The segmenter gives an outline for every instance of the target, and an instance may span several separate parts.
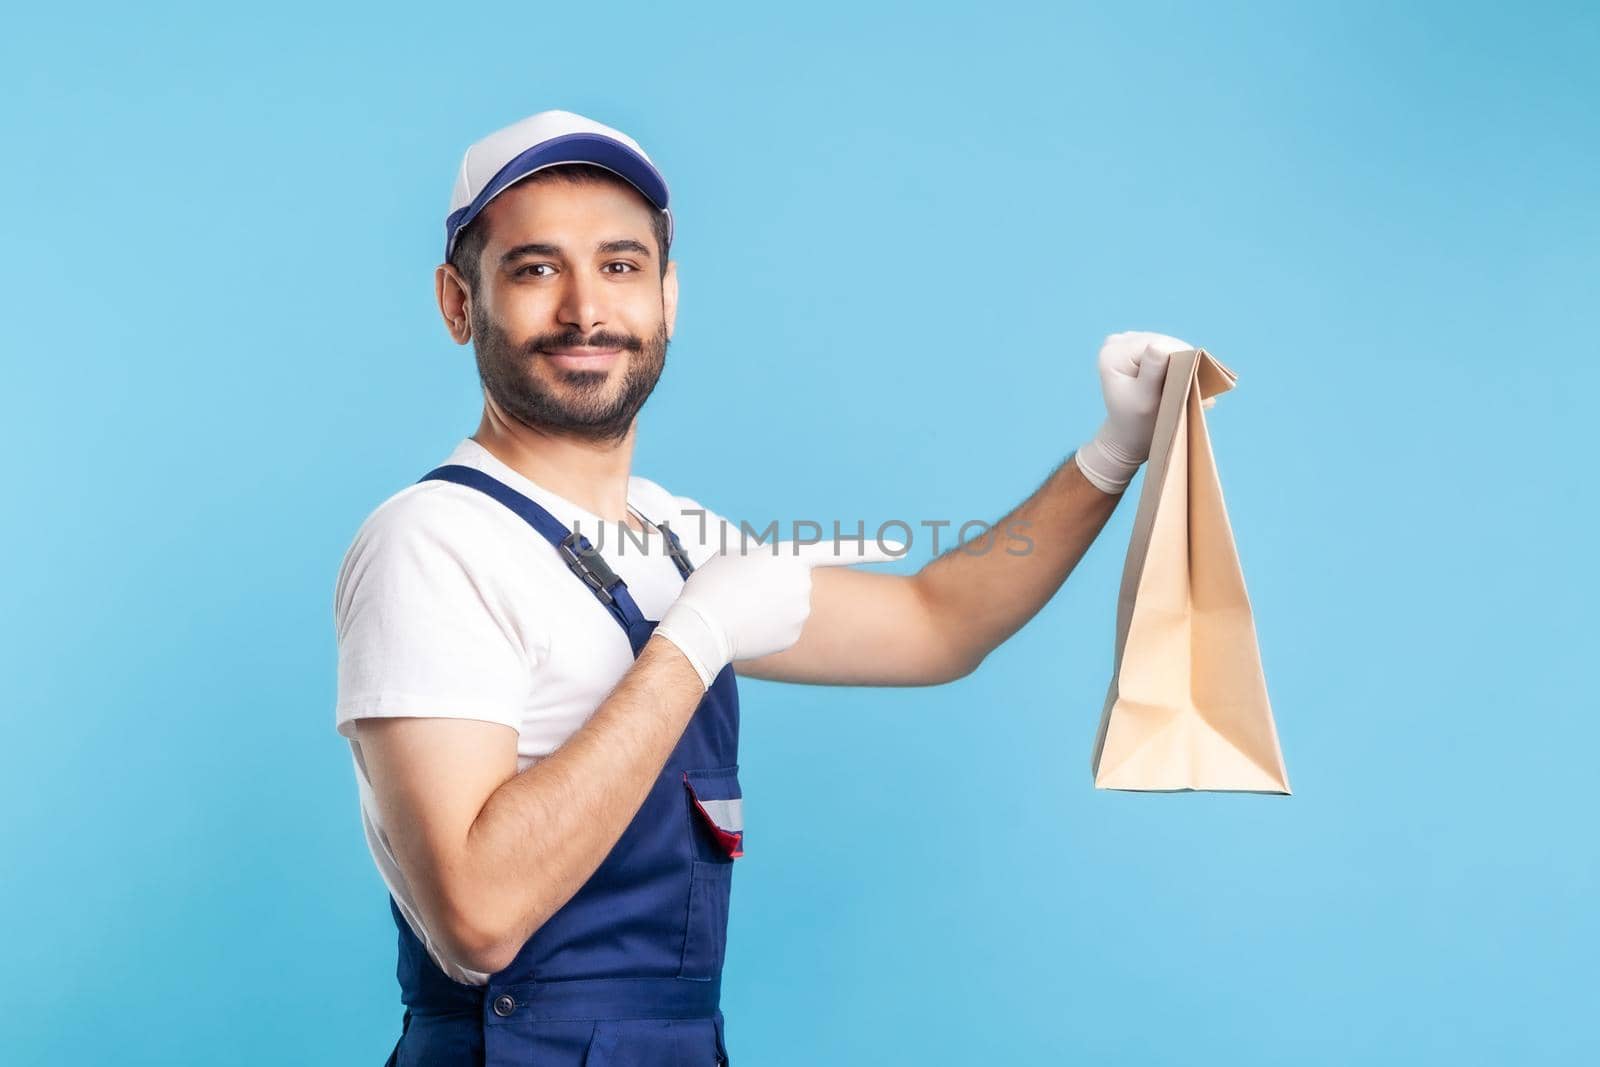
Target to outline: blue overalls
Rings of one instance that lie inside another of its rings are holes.
[[[714,679],[642,805],[607,857],[578,892],[531,936],[508,967],[490,977],[486,987],[460,984],[437,967],[390,897],[399,936],[398,977],[406,1010],[402,1034],[385,1067],[483,1064],[487,1067],[720,1067],[728,1062],[719,1000],[733,860],[742,854],[741,792],[737,777],[738,703],[733,669],[727,665]],[[627,588],[584,537],[571,531],[532,500],[478,469],[447,464],[424,475],[478,489],[506,505],[549,541],[626,633],[636,658],[657,624],[643,617]],[[659,523],[681,576],[693,569],[675,534]]]

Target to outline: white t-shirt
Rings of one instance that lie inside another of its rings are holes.
[[[406,487],[383,502],[364,520],[342,562],[335,593],[335,623],[338,645],[337,730],[350,741],[365,835],[376,865],[403,915],[441,969],[458,981],[482,986],[490,977],[447,960],[424,927],[408,885],[394,858],[355,737],[354,720],[372,715],[477,718],[516,730],[519,773],[554,751],[588,719],[635,661],[625,630],[541,535],[505,505],[474,488],[432,479]],[[546,508],[557,520],[586,536],[625,583],[646,619],[659,619],[681,590],[682,578],[654,527],[622,540],[617,522],[606,522],[510,469],[470,437],[464,439],[444,462],[482,470]],[[652,523],[667,522],[697,568],[716,552],[725,539],[721,517],[639,475],[629,478],[628,505]]]

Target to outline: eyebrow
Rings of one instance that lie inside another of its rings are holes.
[[[517,259],[529,256],[547,256],[560,258],[564,253],[560,245],[535,242],[518,245],[507,251],[501,258],[501,264],[505,265]],[[649,248],[641,242],[631,239],[618,239],[599,242],[594,250],[599,254],[633,253],[648,258],[651,254]]]

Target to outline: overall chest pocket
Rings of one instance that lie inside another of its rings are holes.
[[[696,859],[704,861],[730,861],[743,855],[742,793],[739,782],[737,765],[706,770],[688,770],[684,772],[685,798]]]
[[[725,953],[733,861],[743,854],[742,796],[735,766],[685,772],[685,811],[692,852],[684,944],[679,977],[709,980],[721,973]]]

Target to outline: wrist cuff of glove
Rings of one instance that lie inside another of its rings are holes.
[[[1104,493],[1116,495],[1125,489],[1146,457],[1137,457],[1108,439],[1103,426],[1095,437],[1078,449],[1073,458],[1086,479]]]
[[[656,626],[654,633],[668,639],[683,653],[700,677],[704,686],[709,689],[716,676],[728,662],[731,654],[719,630],[690,605],[680,600],[671,607]]]

